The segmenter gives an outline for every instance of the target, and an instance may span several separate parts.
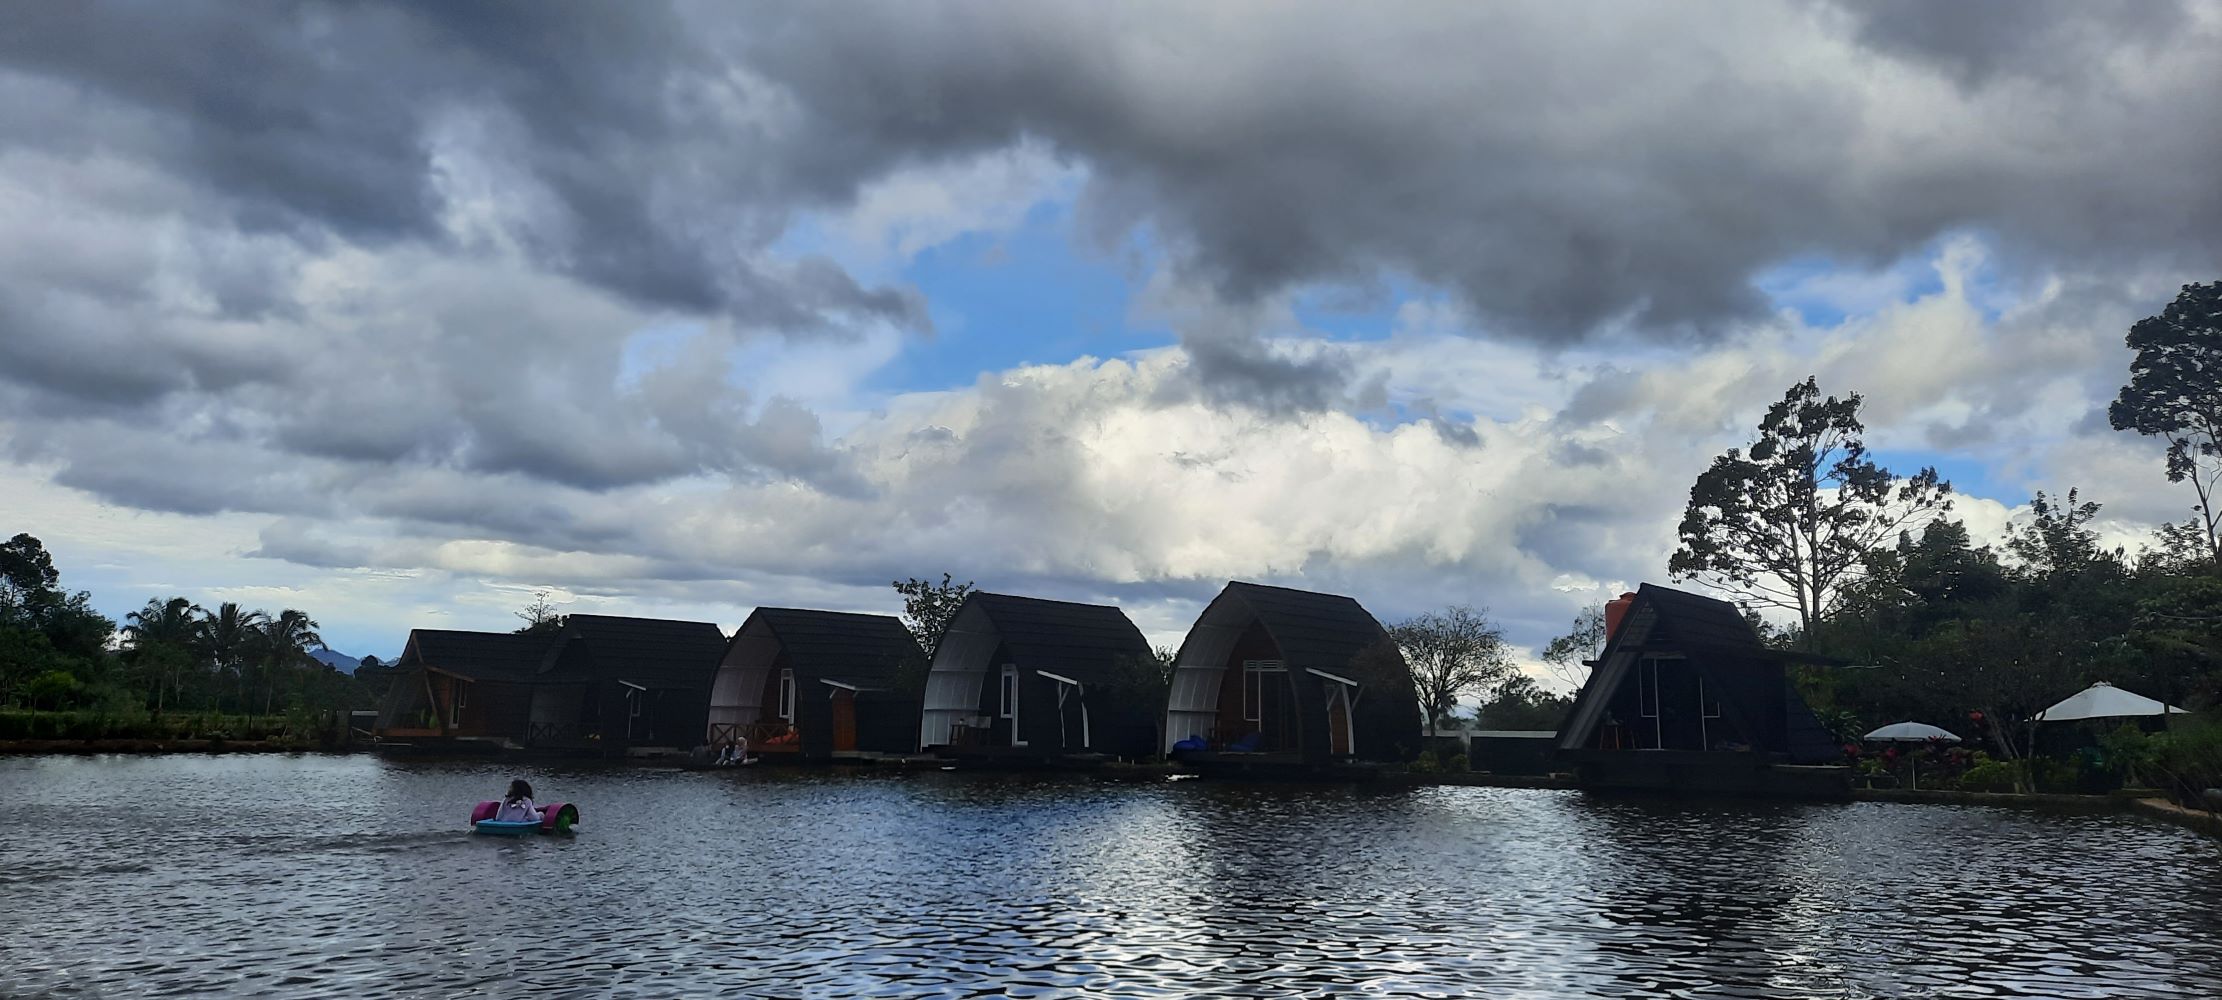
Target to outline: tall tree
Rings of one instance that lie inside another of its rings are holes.
[[[1553,639],[1542,650],[1541,655],[1556,678],[1572,688],[1579,689],[1586,681],[1589,671],[1584,661],[1592,661],[1601,656],[1607,638],[1605,626],[1605,606],[1602,601],[1585,607],[1576,615],[1569,632]]]
[[[534,592],[532,602],[513,614],[526,623],[513,631],[517,634],[540,634],[556,632],[562,629],[566,618],[558,612],[557,606],[550,602],[551,591],[543,589]]]
[[[2128,382],[2108,409],[2112,428],[2167,439],[2166,474],[2170,482],[2188,482],[2196,492],[2195,523],[2203,533],[2210,566],[2222,572],[2222,282],[2187,285],[2162,313],[2136,322],[2125,340],[2134,353]]]
[[[1782,608],[1796,613],[1803,641],[1810,641],[1817,623],[1829,612],[1842,587],[1862,571],[1873,549],[1950,509],[1951,486],[1929,467],[1902,482],[1869,458],[1858,413],[1862,396],[1824,397],[1810,376],[1768,409],[1749,448],[1729,450],[1696,479],[1679,532],[1682,545],[1669,561],[1669,573],[1678,581],[1692,580],[1737,594],[1749,602]]]
[[[198,651],[220,678],[228,676],[234,681],[238,695],[235,709],[245,713],[247,669],[260,637],[260,630],[268,617],[265,612],[244,610],[235,602],[222,602],[216,611],[203,615],[195,638]]]
[[[65,674],[69,684],[50,679],[44,686],[48,691],[78,690],[83,682],[98,682],[110,662],[108,646],[115,633],[115,623],[92,608],[89,592],[64,592],[51,556],[36,537],[23,532],[0,544],[0,633],[8,633],[0,647],[0,704],[32,680],[50,674]]]
[[[2087,527],[2103,507],[2098,502],[2082,500],[2078,488],[2071,487],[2065,498],[2050,496],[2040,489],[2031,500],[2032,515],[2030,521],[2011,527],[2006,544],[2006,551],[2019,560],[2026,571],[2042,579],[2079,575],[2102,563],[2119,564],[2119,552],[2110,553],[2100,548],[2097,533]]]
[[[178,596],[165,600],[151,597],[142,609],[126,614],[126,639],[131,646],[135,667],[153,681],[157,714],[166,707],[165,688],[171,697],[181,696],[184,673],[193,663],[190,651],[195,641],[202,609],[186,597]]]
[[[265,619],[260,626],[258,648],[262,661],[264,676],[264,692],[263,715],[271,714],[278,679],[312,661],[307,654],[311,649],[323,646],[323,642],[316,630],[321,626],[304,612],[294,609],[284,609],[279,615]]]
[[[45,608],[61,600],[58,571],[39,539],[27,533],[19,533],[5,543],[0,543],[0,624],[17,623],[36,626]]]
[[[965,599],[974,589],[974,583],[954,584],[952,574],[945,573],[939,584],[915,578],[890,583],[903,599],[905,621],[929,659],[933,656],[943,633]]]
[[[1485,612],[1461,605],[1426,613],[1388,627],[1388,632],[1409,665],[1413,683],[1432,736],[1438,734],[1441,722],[1453,719],[1460,696],[1477,693],[1509,676],[1515,668],[1500,627],[1490,621]]]
[[[1477,710],[1475,721],[1477,728],[1489,730],[1549,731],[1558,729],[1572,702],[1572,697],[1546,691],[1532,678],[1520,673],[1514,673],[1496,686],[1487,701]]]

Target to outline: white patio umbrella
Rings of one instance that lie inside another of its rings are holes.
[[[2187,710],[2118,688],[2102,681],[2040,712],[2034,719],[2040,722],[2059,722],[2092,719],[2188,714]]]
[[[1961,742],[1960,737],[1941,728],[1916,722],[1907,721],[1884,726],[1865,735],[1862,739],[1878,742],[1924,743],[1934,740],[1939,740],[1956,743]],[[1918,790],[1918,758],[1909,758],[1911,769],[1911,787]]]

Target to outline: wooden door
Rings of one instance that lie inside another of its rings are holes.
[[[836,688],[831,698],[832,718],[832,749],[836,752],[856,751],[857,747],[855,703],[855,693],[849,690]]]

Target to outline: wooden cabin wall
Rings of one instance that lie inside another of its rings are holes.
[[[918,696],[891,692],[863,692],[857,698],[857,730],[858,750],[891,754],[909,754],[915,752],[921,712],[921,701]]]
[[[378,724],[380,732],[438,733],[440,727],[433,704],[427,701],[425,689],[427,671],[417,667],[405,669],[394,677],[383,704]]]
[[[1282,652],[1262,623],[1254,618],[1230,649],[1222,674],[1216,726],[1220,743],[1230,743],[1254,730],[1263,730],[1268,737],[1261,749],[1278,751],[1300,749],[1306,725],[1294,688],[1299,682],[1293,673],[1283,673],[1280,678],[1283,689],[1267,699],[1268,708],[1277,703],[1282,709],[1276,718],[1253,723],[1246,718],[1244,701],[1245,661],[1285,660]]]
[[[464,725],[454,735],[488,736],[523,740],[529,725],[532,692],[530,685],[495,681],[475,681],[470,684],[464,714]]]
[[[590,685],[575,683],[537,685],[531,693],[527,735],[533,742],[556,746],[577,744],[596,729],[598,722],[588,708]]]
[[[634,742],[660,746],[687,748],[699,745],[707,726],[708,690],[667,688],[649,692],[655,699],[647,717],[651,720],[650,733]]]
[[[815,675],[805,675],[799,672],[796,676],[796,707],[794,725],[799,729],[801,737],[800,754],[811,759],[830,759],[833,750],[831,701],[835,689],[820,682]]]
[[[1410,689],[1378,684],[1364,687],[1351,713],[1356,755],[1360,759],[1379,761],[1410,760],[1421,748],[1424,730],[1417,697]]]
[[[1011,661],[1011,651],[1005,646],[999,645],[987,664],[980,687],[978,704],[974,714],[988,720],[989,728],[983,736],[976,729],[972,738],[976,744],[1002,748],[1011,747],[1010,721],[1001,717],[1001,691],[1003,666]],[[1023,727],[1029,721],[1026,704],[1023,696],[1025,671],[1022,666],[1020,674],[1020,692],[1019,721]]]

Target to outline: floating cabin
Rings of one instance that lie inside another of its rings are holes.
[[[636,747],[693,747],[703,730],[710,683],[726,643],[715,624],[595,615],[571,615],[557,631],[528,634],[413,629],[383,707],[377,734],[383,740],[429,749],[512,748],[571,754],[617,754]]]
[[[905,671],[923,669],[925,656],[907,627],[898,619],[886,616],[795,609],[757,608],[730,641],[717,672],[709,704],[707,744],[715,750],[745,737],[751,752],[767,759],[829,760],[835,758],[906,754],[915,751],[919,700],[915,692],[904,694],[897,687]]]
[[[1649,584],[1607,605],[1607,644],[1558,733],[1559,760],[1572,766],[1584,789],[1844,799],[1850,792],[1850,769],[1822,764],[1840,758],[1840,749],[1796,691],[1786,670],[1792,664],[1835,665],[1836,660],[1766,647],[1737,607],[1722,601]]]
[[[533,693],[528,742],[536,747],[692,749],[705,730],[710,688],[727,644],[724,633],[713,623],[580,614],[568,615]]]
[[[528,735],[533,687],[556,639],[553,635],[412,629],[402,656],[391,666],[392,676],[374,733],[383,740],[478,741],[490,752],[505,743],[524,744]]]
[[[1350,597],[1231,581],[1202,613],[1180,647],[1165,707],[1164,748],[1186,762],[1205,769],[1246,770],[1313,768],[1356,760],[1387,761],[1409,759],[1421,745],[1421,712],[1408,665],[1380,622]]]
[[[941,636],[926,677],[918,746],[971,763],[1086,763],[1110,757],[1140,758],[1155,752],[1154,655],[1143,636],[1119,608],[978,592],[968,595]]]

